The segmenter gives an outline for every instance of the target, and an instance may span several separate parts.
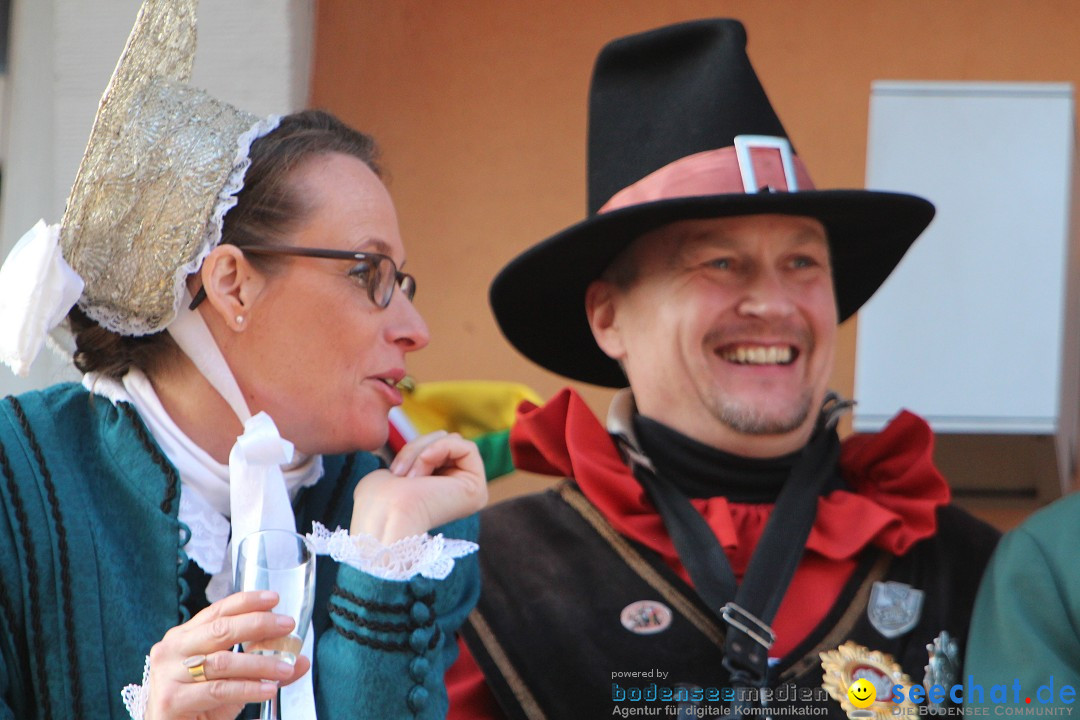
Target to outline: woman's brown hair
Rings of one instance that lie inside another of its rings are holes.
[[[298,194],[290,178],[293,171],[310,158],[332,153],[346,154],[360,159],[381,177],[382,171],[378,164],[378,148],[372,137],[349,127],[327,111],[307,110],[283,117],[276,129],[253,143],[249,154],[251,163],[245,175],[243,188],[237,196],[237,204],[225,215],[221,242],[238,245],[269,245],[279,241],[307,217],[311,204]],[[82,372],[96,372],[119,380],[132,366],[150,374],[160,370],[177,357],[179,349],[166,331],[138,337],[120,335],[104,328],[91,319],[77,305],[68,313],[68,321],[75,340],[74,364]]]

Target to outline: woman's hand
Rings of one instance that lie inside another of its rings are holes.
[[[487,503],[487,489],[484,468],[476,445],[457,434],[438,431],[417,438],[405,445],[391,464],[389,470],[376,470],[364,477],[354,490],[354,507],[350,529],[351,534],[365,533],[388,545],[404,537],[425,533],[435,527],[479,511]]]
[[[298,654],[295,668],[274,656],[232,652],[230,648],[239,643],[277,639],[288,635],[295,624],[291,617],[270,612],[278,603],[278,594],[266,591],[236,593],[211,604],[187,622],[171,629],[150,651],[150,693],[145,716],[146,720],[214,719],[233,720],[246,704],[270,699],[281,685],[288,685],[309,670],[310,660]],[[200,658],[203,679],[196,678]],[[197,668],[194,675],[188,666]]]

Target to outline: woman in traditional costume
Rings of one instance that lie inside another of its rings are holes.
[[[409,442],[387,469],[371,453],[388,439],[387,411],[399,404],[406,354],[427,345],[427,328],[411,302],[416,283],[403,270],[405,255],[392,202],[380,178],[373,141],[325,113],[309,111],[280,118],[258,119],[187,85],[195,47],[195,0],[146,0],[104,97],[61,224],[39,224],[18,243],[0,271],[0,359],[24,373],[50,332],[66,315],[83,380],[0,400],[0,718],[230,718],[281,691],[282,717],[362,718],[443,717],[448,703],[441,675],[456,653],[453,633],[476,601],[475,513],[486,500],[482,463],[474,445],[453,434],[435,433]],[[304,634],[289,617],[275,613],[277,594],[232,592],[238,540],[263,528],[306,532],[319,557],[312,628],[294,667],[277,656],[233,652],[234,645]]]

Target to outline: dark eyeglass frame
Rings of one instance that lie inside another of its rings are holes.
[[[245,245],[236,247],[246,253],[271,256],[293,256],[362,261],[367,260],[377,263],[389,263],[393,270],[394,281],[390,285],[388,290],[383,290],[382,297],[376,298],[376,284],[370,281],[366,288],[368,296],[375,305],[381,309],[388,307],[395,287],[399,288],[410,302],[415,295],[416,281],[412,275],[400,271],[392,258],[382,253],[312,248],[295,246],[258,246]],[[197,292],[188,308],[194,310],[206,297],[205,286]],[[376,272],[373,277],[377,279],[380,275]]]

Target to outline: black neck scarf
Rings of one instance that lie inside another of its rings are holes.
[[[774,458],[749,458],[722,451],[693,439],[657,421],[642,415],[635,415],[632,420],[637,441],[644,455],[649,458],[655,471],[690,498],[724,497],[730,501],[740,503],[775,503],[802,450]],[[837,472],[828,480],[823,494],[845,486]]]

